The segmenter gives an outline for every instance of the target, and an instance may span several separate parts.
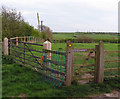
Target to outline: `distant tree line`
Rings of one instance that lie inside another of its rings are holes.
[[[15,37],[18,36],[35,36],[40,37],[44,39],[50,39],[48,40],[52,39],[52,32],[49,27],[44,26],[46,29],[42,32],[44,33],[39,33],[41,32],[33,27],[34,26],[29,25],[29,23],[25,22],[21,14],[22,13],[15,10],[17,9],[8,9],[4,7],[2,7],[2,38],[6,37],[9,38]]]

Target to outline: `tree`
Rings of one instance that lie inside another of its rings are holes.
[[[9,10],[4,7],[2,7],[2,34],[3,38],[6,37],[10,38],[13,37],[21,35],[20,34],[19,30],[20,32],[20,24],[25,21],[23,19],[21,16],[21,13],[20,12],[16,13],[18,12],[14,9]]]
[[[4,7],[2,7],[2,35],[3,39],[5,37],[10,38],[18,36],[38,36],[36,37],[40,36],[40,35],[39,31],[34,29],[34,27],[29,25],[29,23],[25,22],[21,15],[22,14],[14,9],[7,9]]]
[[[43,30],[41,34],[42,36],[43,37],[45,37],[42,39],[46,38],[44,39],[51,40],[52,38],[52,31],[49,27],[45,26],[43,26]],[[43,36],[43,35],[44,35],[45,36]]]

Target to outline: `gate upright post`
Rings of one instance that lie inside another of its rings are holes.
[[[8,38],[4,38],[3,47],[3,49],[4,55],[8,55]]]
[[[71,42],[69,41],[67,42],[66,55],[66,77],[65,82],[66,86],[67,86],[71,85],[73,73],[73,46]]]
[[[29,37],[29,44],[30,42],[30,35]]]
[[[18,37],[16,37],[16,46],[18,46]]]
[[[24,42],[26,42],[26,37],[24,35]]]
[[[98,83],[102,83],[104,80],[104,55],[105,51],[104,46],[104,42],[102,41],[101,40],[99,45],[96,45],[96,56],[95,69],[95,82]]]
[[[7,55],[10,55],[10,51],[11,41],[9,38],[8,43],[8,52],[9,54]]]
[[[51,50],[51,42],[47,41],[46,40],[43,44],[43,49],[50,50]],[[47,60],[51,60],[51,52],[46,52],[45,50],[43,58],[44,56],[46,62],[46,59]],[[46,64],[49,68],[51,65],[52,64],[45,62],[47,63],[43,64],[45,65],[44,69],[46,66]],[[44,72],[45,74],[45,71]]]

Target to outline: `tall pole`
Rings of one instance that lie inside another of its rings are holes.
[[[37,11],[37,15],[38,23],[38,29],[40,32],[40,24],[39,15]]]
[[[41,21],[41,33],[43,30],[43,21]]]

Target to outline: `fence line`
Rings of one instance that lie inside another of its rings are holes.
[[[4,41],[3,42],[0,42],[1,45],[2,45],[2,51],[4,53],[4,55],[8,55],[9,54],[9,49],[8,48],[9,47],[9,42],[11,40],[14,41],[17,47],[19,45],[19,43],[25,43],[26,42],[27,44],[34,44],[38,42],[44,41],[43,39],[37,37],[34,37],[34,36],[14,37],[14,38],[10,38],[10,40],[8,40],[8,38],[4,38]],[[37,44],[36,45],[37,45]]]
[[[93,80],[97,83],[101,83],[103,82],[105,77],[110,77],[108,76],[104,76],[104,72],[115,71],[116,71],[120,70],[120,69],[116,68],[112,68],[104,69],[104,67],[105,63],[116,62],[120,62],[120,60],[115,60],[109,61],[111,60],[105,60],[104,56],[106,55],[104,54],[115,53],[119,53],[120,51],[105,51],[104,44],[101,40],[98,46],[97,44],[95,47],[95,49],[74,49],[74,48],[73,44],[69,41],[67,43],[66,50],[65,52],[55,51],[51,49],[51,43],[47,41],[42,44],[37,44],[30,41],[34,40],[34,42],[39,42],[39,39],[36,38],[31,36],[26,36],[28,37],[19,37],[11,38],[10,41],[6,38],[4,40],[4,48],[3,46],[4,51],[4,55],[8,55],[10,50],[14,52],[15,53],[10,53],[17,62],[26,65],[24,66],[28,65],[35,68],[31,68],[37,71],[42,70],[44,75],[44,78],[53,81],[51,80],[56,79],[56,83],[62,84],[63,81],[67,86],[71,85],[72,82],[74,78],[73,78],[74,74],[76,74],[76,78],[75,79],[81,80],[90,79],[95,79]],[[76,59],[81,59],[85,57],[83,57],[77,56],[79,57],[74,57],[74,53],[78,53],[79,52],[89,52],[88,56],[82,65],[80,64],[73,64],[73,61]],[[34,64],[30,64],[29,61],[31,60],[31,62],[34,61],[34,63],[41,65],[41,63],[37,61],[42,57],[35,56],[32,52],[33,51],[43,54],[43,68],[42,66],[38,67]],[[91,73],[93,74],[92,77],[86,78],[78,78],[80,72],[81,74],[86,73]],[[83,68],[83,67],[87,68],[92,67],[94,68],[91,70],[86,71],[80,69],[76,71],[74,71],[74,67],[78,67]],[[39,50],[29,48],[28,45],[31,45],[42,46],[41,51],[37,51]],[[86,64],[86,60],[90,59],[94,59],[95,63],[90,64]],[[95,56],[90,56],[91,53],[95,53]],[[65,62],[61,61],[61,57],[65,57],[62,59],[66,61]],[[19,56],[18,53],[23,55],[24,56]],[[53,56],[58,57],[54,59],[53,60]],[[35,60],[28,59],[31,57],[32,58]],[[28,50],[30,54],[27,53]],[[26,55],[30,57],[26,57],[25,57]],[[18,48],[20,50],[17,50]],[[17,49],[15,49],[16,47]],[[59,66],[59,70],[58,68]],[[10,48],[11,47],[13,48]],[[16,58],[17,57],[19,58]]]

